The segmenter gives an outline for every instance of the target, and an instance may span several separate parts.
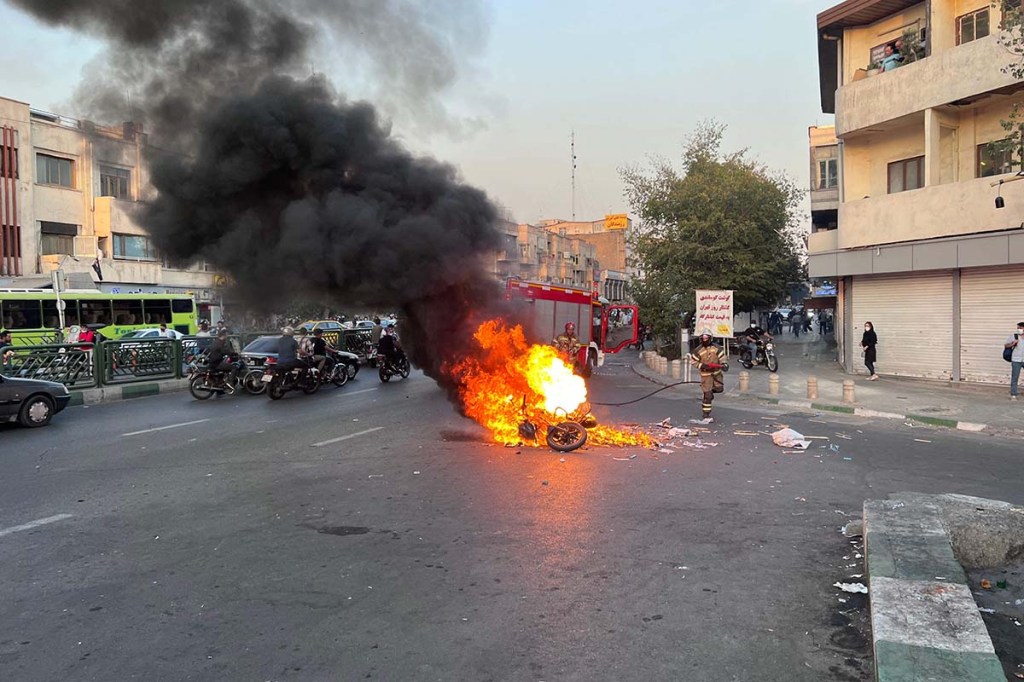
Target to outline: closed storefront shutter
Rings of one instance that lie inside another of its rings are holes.
[[[943,273],[889,276],[855,277],[852,285],[853,333],[850,341],[854,348],[854,368],[858,373],[867,374],[859,348],[865,321],[872,322],[878,337],[876,370],[877,374],[950,380],[952,372],[953,277],[950,272]]]
[[[1009,380],[1010,364],[1002,359],[1003,346],[1007,337],[1015,332],[1017,322],[1024,319],[1024,266],[1012,266],[1003,268],[987,268],[983,270],[965,269],[961,271],[961,374],[964,381],[1007,384]]]

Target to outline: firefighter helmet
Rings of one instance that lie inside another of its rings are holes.
[[[576,328],[575,324],[572,322],[567,322],[564,329],[566,334],[575,334]]]

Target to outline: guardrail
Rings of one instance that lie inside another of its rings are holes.
[[[117,340],[101,340],[94,344],[48,344],[8,346],[3,349],[11,354],[3,363],[1,373],[5,376],[40,379],[62,383],[70,388],[83,389],[104,385],[121,384],[183,377],[188,375],[189,366],[201,359],[214,341],[214,337],[184,337],[180,339],[154,338],[136,338]],[[371,338],[371,330],[360,329],[326,332],[324,336],[328,343],[366,359],[366,348]],[[280,336],[280,332],[245,332],[230,336],[238,351],[260,336]]]

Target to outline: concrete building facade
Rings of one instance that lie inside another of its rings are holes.
[[[0,204],[6,207],[0,217],[3,223],[0,244],[0,288],[30,288],[49,284],[51,271],[61,270],[76,284],[91,281],[95,287],[106,292],[192,293],[200,304],[216,304],[219,298],[216,285],[222,280],[203,263],[184,269],[170,268],[154,248],[149,236],[134,217],[140,203],[153,193],[144,159],[147,137],[140,125],[132,123],[109,127],[34,110],[28,104],[0,97],[0,125],[3,129],[0,176]]]
[[[859,344],[865,321],[873,322],[879,337],[878,373],[973,382],[1006,382],[1009,366],[1001,358],[1002,343],[1024,314],[1024,182],[1016,183],[1021,156],[1000,151],[998,143],[1007,136],[1001,124],[1015,103],[1024,101],[1024,83],[1003,69],[1013,58],[999,43],[1002,2],[986,0],[848,0],[817,15],[822,111],[835,114],[836,187],[831,187],[827,162],[824,185],[812,191],[813,230],[808,239],[808,271],[812,278],[837,280],[837,329],[841,358],[848,370],[864,373]],[[827,161],[825,131],[812,129],[812,177],[820,183],[820,161]],[[904,59],[889,71],[876,69],[888,45],[900,48]]]

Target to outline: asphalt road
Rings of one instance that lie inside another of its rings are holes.
[[[382,385],[365,368],[356,382],[312,396],[291,394],[280,402],[245,395],[200,403],[182,393],[64,411],[44,430],[0,426],[0,680],[549,680],[859,680],[872,678],[863,599],[843,601],[831,583],[860,571],[856,550],[837,530],[867,499],[902,490],[963,493],[1024,503],[1019,476],[1023,448],[1014,441],[856,418],[717,406],[713,447],[662,452],[592,448],[560,456],[550,451],[489,445],[478,427],[458,416],[431,381],[415,373],[408,381]],[[684,422],[700,411],[696,387],[681,387],[625,407],[595,409],[602,421]],[[597,401],[629,400],[657,388],[632,373],[622,357],[593,378],[592,395]],[[818,448],[787,456],[766,437],[735,435],[779,422],[832,439],[840,451]]]

